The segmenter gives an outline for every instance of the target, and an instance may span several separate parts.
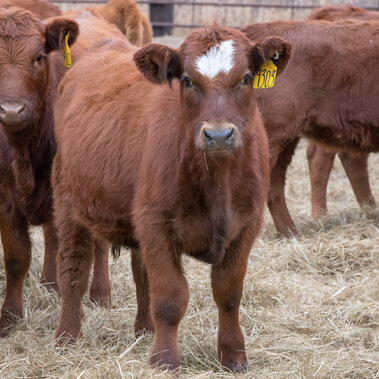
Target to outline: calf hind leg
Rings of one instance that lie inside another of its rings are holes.
[[[109,249],[109,244],[104,241],[95,238],[94,245],[94,263],[93,278],[90,289],[90,300],[95,303],[103,307],[110,307],[111,303],[111,285],[109,277],[108,261]]]
[[[333,165],[335,157],[335,153],[324,148],[309,140],[307,150],[307,157],[309,169],[311,186],[311,194],[312,214],[314,218],[318,218],[327,213],[327,186],[329,178]]]
[[[44,261],[42,270],[41,275],[40,282],[48,287],[58,291],[58,288],[56,276],[56,260],[58,249],[58,242],[57,233],[56,229],[52,220],[44,224],[43,223],[44,246],[45,244],[44,255]]]
[[[138,307],[137,312],[135,323],[135,333],[137,337],[144,332],[154,332],[154,328],[150,312],[150,303],[147,273],[144,265],[142,260],[141,251],[137,249],[132,249],[131,258],[132,269],[133,273],[133,277],[136,285],[137,303]]]
[[[3,245],[6,276],[6,287],[4,303],[1,310],[0,323],[0,337],[4,337],[8,335],[11,327],[17,318],[23,318],[23,291],[24,279],[29,269],[31,256],[31,243],[28,232],[28,227],[25,220],[19,220],[16,227],[11,225],[5,220],[0,220],[1,239]]]
[[[61,296],[62,303],[59,323],[55,335],[58,340],[56,344],[64,344],[67,342],[73,342],[80,336],[81,324],[83,313],[82,298],[87,288],[90,270],[93,259],[93,241],[92,237],[87,229],[77,224],[67,216],[63,224],[57,223],[59,230],[59,250],[57,260],[57,273],[59,289]]]
[[[297,230],[288,210],[285,198],[285,180],[287,168],[291,162],[295,150],[299,140],[299,137],[294,140],[289,142],[280,153],[275,164],[271,169],[271,181],[268,202],[268,206],[276,227],[279,233],[289,238],[293,234],[297,234]]]
[[[340,159],[351,184],[356,197],[358,202],[360,206],[365,206],[365,205],[376,208],[376,203],[371,191],[369,180],[368,167],[367,163],[368,159],[368,154],[353,154],[346,152],[342,152],[337,154]]]

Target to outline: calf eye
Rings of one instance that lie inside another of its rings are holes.
[[[184,81],[186,89],[187,88],[192,88],[193,86],[192,82],[191,81],[188,76],[183,75],[181,79],[183,81]]]
[[[242,86],[246,86],[250,84],[249,83],[250,79],[254,76],[250,73],[249,73],[245,75],[243,79],[241,84]]]
[[[279,53],[277,50],[274,54],[274,56],[272,57],[274,60],[278,60],[279,58]]]
[[[37,62],[41,62],[43,57],[42,55],[38,55],[35,60]]]

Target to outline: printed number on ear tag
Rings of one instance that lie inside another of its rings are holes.
[[[69,32],[68,30],[65,35],[64,50],[63,57],[64,55],[64,66],[66,67],[70,67],[72,66],[71,59],[71,54],[70,49],[68,44]]]
[[[277,71],[277,67],[276,66],[272,61],[270,58],[268,61],[262,64],[260,68],[255,75],[254,79],[253,88],[264,89],[273,87],[275,80]]]

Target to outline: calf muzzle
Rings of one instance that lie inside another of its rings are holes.
[[[239,146],[241,141],[240,134],[237,128],[234,124],[230,123],[204,123],[201,129],[199,147],[203,149],[206,153],[213,154],[218,154],[223,155],[232,152],[235,148]]]
[[[5,101],[0,104],[0,121],[4,126],[9,127],[18,127],[22,125],[26,118],[26,105],[20,102],[16,101]]]

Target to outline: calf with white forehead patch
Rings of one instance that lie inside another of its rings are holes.
[[[90,248],[92,237],[97,236],[132,249],[133,276],[136,283],[138,308],[135,326],[136,334],[146,330],[156,332],[150,364],[175,369],[181,364],[177,343],[177,331],[188,302],[189,292],[181,261],[182,254],[186,254],[212,265],[211,276],[213,295],[219,311],[218,355],[224,368],[235,371],[246,368],[247,362],[243,338],[239,324],[239,308],[249,252],[261,226],[269,182],[268,147],[265,131],[257,108],[253,86],[253,77],[264,62],[274,58],[279,74],[284,70],[290,54],[290,45],[280,38],[270,37],[254,45],[238,30],[214,25],[190,34],[178,50],[157,44],[148,45],[132,55],[122,43],[112,41],[90,52],[71,70],[62,82],[56,108],[56,134],[58,145],[53,172],[55,208],[60,239],[58,263],[58,278],[62,301],[61,319],[55,336],[73,340],[80,336],[81,316],[81,299],[86,289],[92,253]]]

